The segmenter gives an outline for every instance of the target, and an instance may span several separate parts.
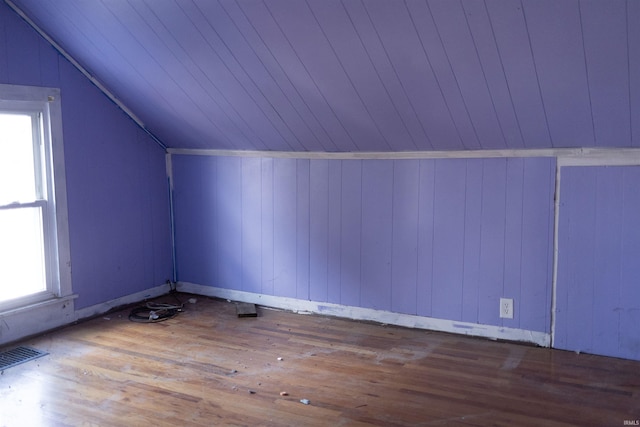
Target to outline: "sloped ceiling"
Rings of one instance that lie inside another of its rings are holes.
[[[388,151],[640,146],[640,1],[608,0],[263,0],[11,0],[23,12],[142,120],[147,128],[169,147],[219,149],[298,151]]]

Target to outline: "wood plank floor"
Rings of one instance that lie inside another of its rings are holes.
[[[185,303],[185,311],[169,321],[151,324],[132,323],[127,318],[129,310],[120,311],[19,343],[49,352],[45,357],[5,370],[0,377],[0,426],[208,426],[217,425],[268,426],[418,426],[422,425],[507,426],[552,426],[575,425],[620,426],[640,420],[640,362],[622,360],[389,326],[258,308],[258,318],[237,318],[234,303],[198,296],[195,304]],[[184,302],[191,296],[179,295]]]

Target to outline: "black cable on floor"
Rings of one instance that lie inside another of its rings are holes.
[[[172,291],[172,293],[178,304],[172,304],[148,302],[143,306],[134,308],[129,315],[129,320],[134,322],[145,323],[154,323],[163,321],[174,317],[182,310],[184,305]]]

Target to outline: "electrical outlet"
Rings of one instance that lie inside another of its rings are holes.
[[[500,298],[500,318],[504,318],[513,319],[513,299],[509,298]]]

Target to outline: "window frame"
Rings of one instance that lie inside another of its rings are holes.
[[[40,164],[38,169],[42,174],[41,194],[36,194],[36,200],[1,205],[0,209],[17,209],[37,206],[41,209],[44,246],[44,256],[46,280],[46,290],[32,295],[18,298],[0,303],[0,321],[7,321],[11,316],[24,310],[53,307],[58,303],[63,304],[65,318],[69,317],[69,307],[73,308],[73,304],[69,304],[75,297],[72,290],[68,216],[62,122],[60,89],[55,88],[8,85],[0,84],[0,112],[38,113],[40,123],[38,136],[42,145],[40,149]],[[33,331],[28,326],[26,335],[59,326],[60,316],[52,313],[51,325],[45,325],[35,328],[40,330]],[[7,335],[0,326],[0,343],[7,340]]]

